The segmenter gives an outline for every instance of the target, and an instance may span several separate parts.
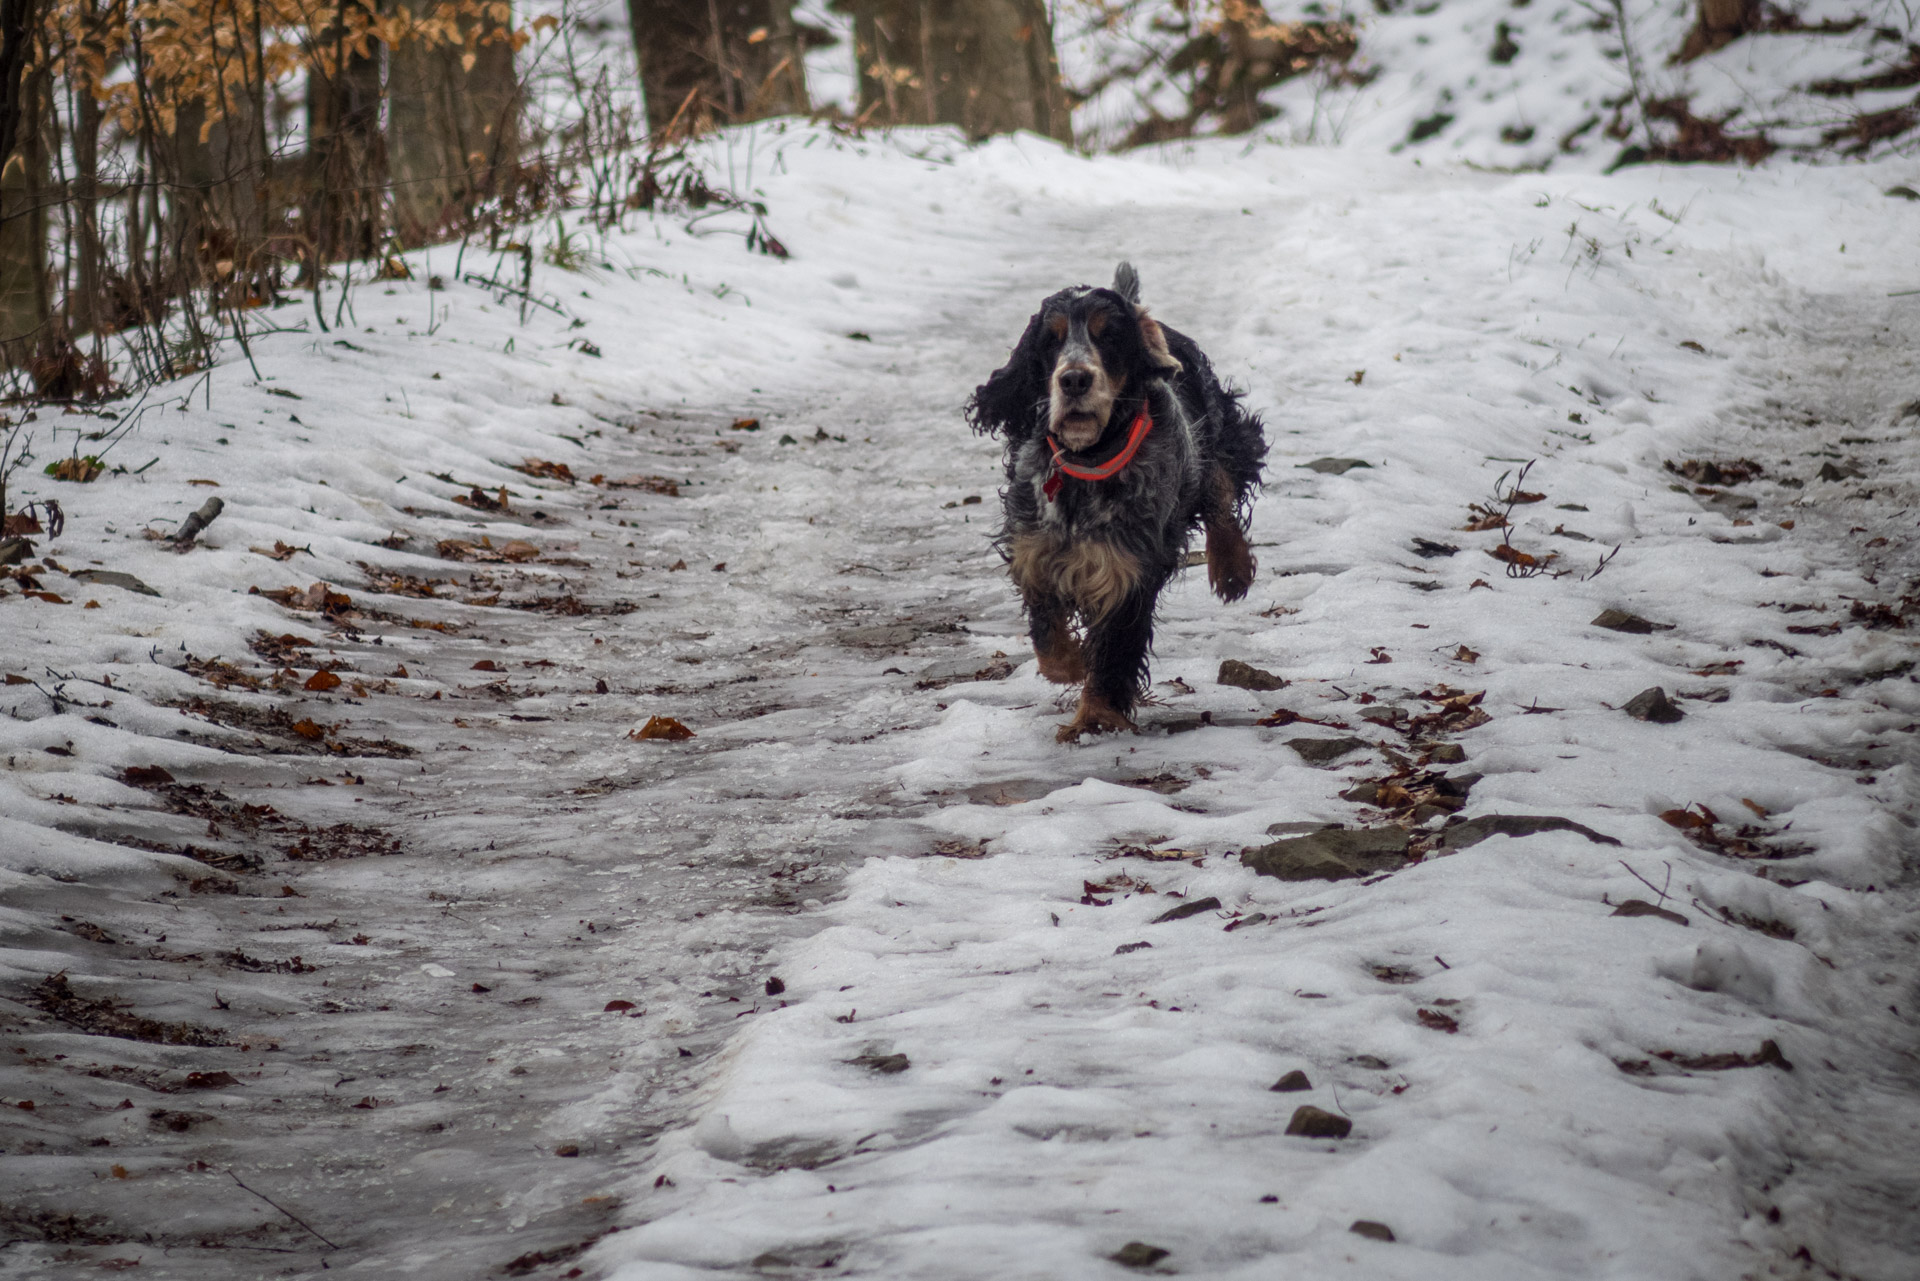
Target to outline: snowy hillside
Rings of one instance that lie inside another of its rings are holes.
[[[1687,121],[1674,108],[1683,103],[1692,123],[1685,144],[1704,154],[1722,148],[1697,122],[1713,121],[1736,140],[1763,137],[1785,151],[1882,154],[1916,123],[1915,30],[1911,12],[1895,0],[1822,0],[1766,11],[1768,26],[1694,61],[1675,62],[1696,19],[1693,0],[1630,0],[1622,6],[1565,0],[1440,0],[1426,4],[1377,0],[1364,10],[1279,0],[1266,8],[1276,23],[1346,22],[1358,35],[1357,56],[1295,77],[1262,96],[1279,115],[1257,133],[1265,139],[1411,149],[1418,155],[1465,160],[1489,168],[1606,169],[1629,147],[1650,145],[1634,104],[1635,92],[1659,123],[1655,141],[1677,143]],[[1065,6],[1060,21],[1062,56],[1070,84],[1094,87],[1118,70],[1128,71],[1078,110],[1075,129],[1088,145],[1117,144],[1148,115],[1180,116],[1191,75],[1167,64],[1192,29],[1184,11],[1168,3],[1101,7]],[[1853,88],[1848,82],[1876,81],[1880,87]]]

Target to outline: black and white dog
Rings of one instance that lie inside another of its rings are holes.
[[[975,390],[965,412],[976,432],[1005,435],[1008,487],[1001,493],[1005,521],[995,541],[1022,596],[1042,676],[1060,684],[1084,683],[1077,714],[1057,735],[1065,743],[1088,731],[1135,729],[1130,713],[1146,685],[1157,594],[1182,565],[1191,531],[1204,526],[1209,583],[1223,601],[1239,600],[1251,587],[1256,565],[1245,535],[1266,449],[1260,422],[1218,378],[1193,340],[1154,321],[1140,304],[1138,275],[1123,261],[1110,288],[1072,287],[1044,300],[1006,364]]]

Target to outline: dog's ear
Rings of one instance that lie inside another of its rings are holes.
[[[1143,343],[1149,360],[1164,376],[1171,377],[1177,376],[1184,370],[1181,362],[1171,354],[1165,334],[1161,326],[1148,314],[1146,309],[1136,304],[1135,312]]]
[[[1010,440],[1017,443],[1028,438],[1036,428],[1048,401],[1048,390],[1042,373],[1039,352],[1043,313],[1036,313],[1030,320],[1023,334],[1006,363],[975,389],[965,408],[966,420],[976,433],[992,436],[1004,432]]]
[[[1141,300],[1141,288],[1138,274],[1130,262],[1122,260],[1117,266],[1112,287],[1113,292],[1118,293],[1129,303],[1138,306]]]

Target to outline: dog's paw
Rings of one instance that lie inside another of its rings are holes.
[[[1076,743],[1083,734],[1105,732],[1138,732],[1138,727],[1129,717],[1102,697],[1088,691],[1083,693],[1079,706],[1072,721],[1058,727],[1055,739],[1061,743]]]
[[[1246,596],[1254,581],[1257,562],[1243,534],[1237,528],[1216,526],[1208,529],[1206,555],[1210,588],[1223,602],[1234,602]]]

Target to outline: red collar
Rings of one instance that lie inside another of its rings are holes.
[[[1052,451],[1053,470],[1042,488],[1050,502],[1062,486],[1062,475],[1085,481],[1101,481],[1110,479],[1117,475],[1132,461],[1154,424],[1147,405],[1144,401],[1121,450],[1106,462],[1094,467],[1080,467],[1066,461],[1059,443],[1049,434],[1048,441]]]

